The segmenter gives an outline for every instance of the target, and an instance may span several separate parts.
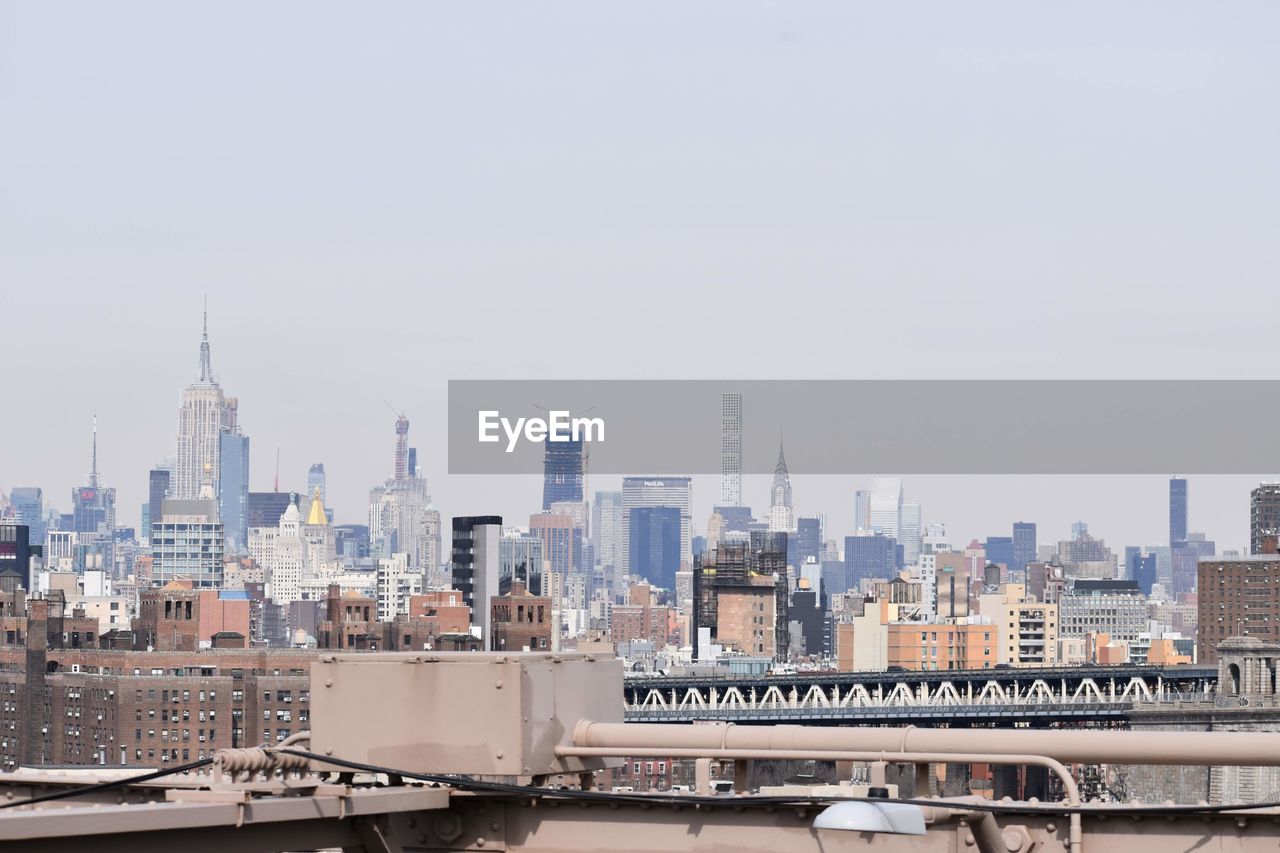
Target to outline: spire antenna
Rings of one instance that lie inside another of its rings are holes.
[[[207,308],[207,294],[204,299],[202,340],[200,346],[200,364],[199,381],[203,383],[210,383],[214,381],[211,367],[210,350],[208,339]]]
[[[92,449],[92,455],[90,479],[90,486],[97,488],[98,484],[97,457],[97,416],[95,411],[93,418]]]

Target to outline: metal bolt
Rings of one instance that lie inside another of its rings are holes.
[[[487,839],[482,836],[477,838],[476,843],[477,847],[483,847],[487,844]]]
[[[331,748],[326,748],[325,753],[327,755],[332,755],[333,753],[333,749]]]
[[[971,833],[964,836],[964,842],[966,846],[971,846],[975,844],[975,838]]]
[[[332,685],[332,680],[327,680],[326,679],[324,687],[331,687]]]
[[[495,683],[496,690],[497,689],[501,689],[503,686],[503,682],[500,680]]]
[[[500,828],[500,824],[496,821],[494,821],[490,824],[490,828],[492,832],[498,832]]]
[[[1057,827],[1056,823],[1052,822],[1048,822],[1045,827],[1047,832],[1052,833],[1057,832]]]
[[[504,752],[500,751],[499,750],[496,754],[497,759],[502,759],[504,756]]]

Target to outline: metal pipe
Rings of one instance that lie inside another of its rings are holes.
[[[648,746],[640,748],[594,747],[556,746],[555,751],[558,757],[590,757],[681,758],[731,760],[758,760],[762,759],[808,761],[813,760],[865,762],[976,763],[1041,766],[1048,769],[1061,779],[1068,805],[1077,806],[1081,804],[1078,786],[1068,770],[1062,763],[1045,756],[1017,754],[975,753],[937,753],[839,750],[704,748]]]
[[[1280,732],[1206,732],[1052,731],[973,729],[960,732],[948,729],[845,727],[822,728],[787,725],[763,726],[606,723],[581,720],[572,732],[574,745],[620,749],[619,756],[649,747],[671,746],[698,749],[788,749],[832,751],[952,753],[960,744],[968,752],[998,755],[1023,754],[1049,756],[1068,763],[1086,763],[1215,766],[1280,766]]]
[[[556,746],[555,751],[559,757],[654,757],[734,760],[749,759],[851,761],[865,762],[976,763],[1043,766],[1056,774],[1062,783],[1068,805],[1081,806],[1078,786],[1068,770],[1061,762],[1043,755],[1004,753],[869,751],[818,749],[785,749],[766,746],[746,749],[725,747],[664,747],[660,744],[634,747],[626,746]],[[1072,853],[1081,853],[1083,840],[1082,817],[1078,811],[1069,815],[1068,850]],[[687,727],[654,725],[649,728],[675,729],[706,728],[716,734],[715,727]],[[729,742],[728,731],[721,731],[718,740],[725,743]],[[583,723],[579,723],[574,734],[575,741],[583,733]],[[906,730],[901,730],[904,741]],[[627,726],[631,724],[609,724]]]

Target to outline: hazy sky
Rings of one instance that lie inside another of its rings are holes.
[[[446,515],[493,511],[520,518],[539,503],[539,481],[445,476],[444,388],[447,378],[893,378],[1275,378],[1280,118],[1274,106],[1280,5],[940,3],[106,3],[0,2],[0,361],[8,390],[0,419],[0,489],[39,484],[59,507],[87,474],[91,412],[99,412],[102,476],[119,489],[122,521],[136,523],[149,465],[172,454],[179,389],[195,375],[202,294],[209,294],[213,364],[253,440],[253,487],[270,487],[276,446],[282,447],[282,486],[299,488],[310,462],[324,460],[339,519],[362,521],[367,488],[391,473],[392,418],[384,399],[406,412],[438,505]],[[961,537],[1004,532],[1015,516],[1041,522],[1043,539],[1057,538],[1079,516],[1116,545],[1167,539],[1163,479],[909,478],[907,493]],[[1245,541],[1249,478],[1192,478],[1192,525],[1231,546]],[[797,478],[798,510],[825,510],[843,536],[858,478]],[[718,484],[697,486],[700,527]],[[1234,411],[1243,429],[1275,429]],[[1260,477],[1280,467],[1259,459]]]

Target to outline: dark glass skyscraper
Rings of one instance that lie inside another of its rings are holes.
[[[1021,522],[1014,522],[1012,534],[1012,563],[1008,568],[1019,571],[1025,570],[1027,564],[1037,560],[1037,529],[1035,523]]]
[[[550,441],[549,437],[545,443],[543,501],[542,508],[543,512],[550,511],[553,503],[561,501],[581,502],[583,498],[583,440]]]
[[[242,554],[247,552],[249,463],[250,439],[237,428],[221,430],[220,437],[221,474],[219,481],[218,510],[223,523],[227,546],[226,553]]]
[[[162,520],[162,503],[169,495],[171,480],[171,471],[166,468],[154,468],[149,473],[148,493],[149,521],[153,523]],[[143,531],[145,536],[150,537],[150,525]]]
[[[890,579],[896,575],[897,561],[897,543],[895,539],[881,534],[870,534],[845,537],[845,565],[850,588],[856,587],[863,578]]]
[[[26,525],[16,524],[0,524],[0,592],[11,593],[20,587],[28,591],[31,589],[29,531]]]
[[[1173,546],[1178,543],[1186,541],[1188,529],[1188,495],[1186,478],[1174,478],[1169,479],[1169,516],[1170,532],[1169,545]]]
[[[1014,560],[1013,539],[1009,537],[987,537],[984,547],[985,557],[989,564],[1002,564],[1008,569],[1014,568]]]
[[[42,490],[38,487],[14,487],[10,494],[11,505],[16,515],[18,523],[28,527],[29,544],[43,547],[45,535],[45,527]]]
[[[675,573],[680,569],[681,555],[681,512],[678,507],[635,507],[630,510],[629,535],[629,569],[632,576],[643,578],[655,586],[673,591],[675,584]]]
[[[795,565],[803,565],[810,556],[816,560],[820,555],[822,547],[822,523],[820,518],[812,517],[802,517],[797,520],[796,534],[794,538],[795,546],[795,553],[794,557]]]

